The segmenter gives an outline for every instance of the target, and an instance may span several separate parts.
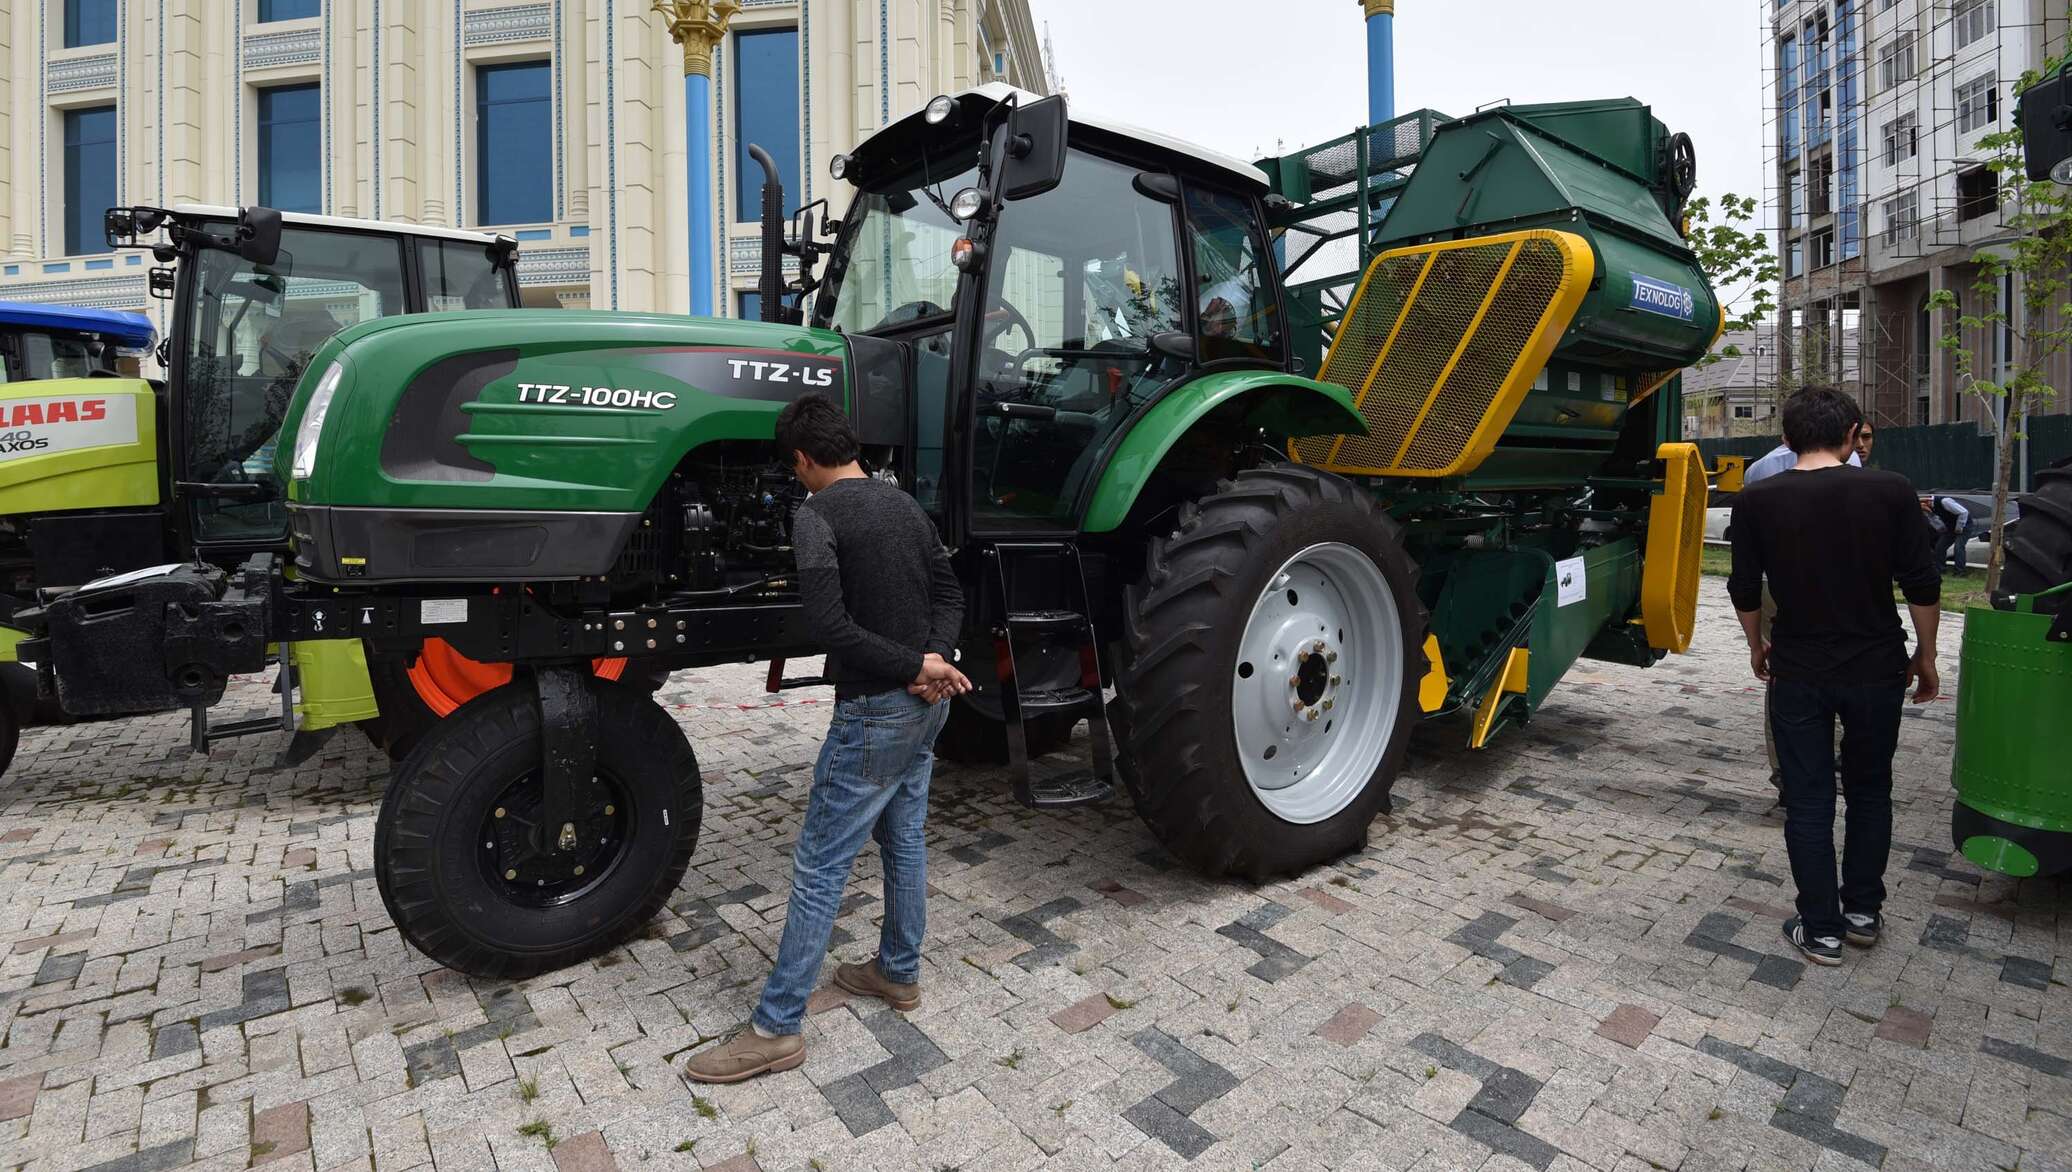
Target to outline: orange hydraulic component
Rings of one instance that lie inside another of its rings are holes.
[[[481,663],[460,653],[443,639],[432,638],[426,640],[407,674],[419,697],[437,716],[444,718],[469,700],[512,681],[513,669],[509,663]],[[598,678],[615,681],[621,678],[628,661],[623,657],[593,659],[593,671]]]

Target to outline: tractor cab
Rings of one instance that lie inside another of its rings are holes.
[[[184,205],[111,209],[107,222],[109,242],[114,248],[150,248],[161,265],[150,277],[153,295],[172,299],[171,333],[158,352],[168,378],[164,412],[168,535],[177,548],[193,548],[202,558],[230,562],[246,550],[284,543],[288,518],[273,473],[282,414],[313,353],[333,334],[359,322],[399,314],[518,306],[514,240],[506,235],[249,209]]]
[[[156,333],[148,317],[135,312],[84,308],[28,302],[0,301],[0,384],[10,385],[53,379],[118,376],[124,373],[124,359],[151,348]],[[129,373],[135,372],[135,361],[129,361]]]
[[[1145,131],[1067,115],[1064,103],[993,84],[930,103],[833,162],[836,176],[857,186],[811,308],[811,324],[841,331],[860,355],[885,342],[910,354],[913,434],[903,475],[952,540],[1073,534],[1081,528],[1100,477],[1134,419],[1168,388],[1207,369],[1288,370],[1282,310],[1264,223],[1265,176],[1249,164]]]

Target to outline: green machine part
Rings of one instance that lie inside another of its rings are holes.
[[[41,380],[0,386],[0,515],[154,506],[159,502],[157,455],[157,401],[149,383],[139,379],[82,378]]]
[[[2039,595],[2020,597],[2014,610],[1967,608],[1961,652],[1956,741],[1951,777],[1958,796],[1952,817],[1953,842],[1965,857],[1984,868],[2018,877],[2049,876],[2072,870],[2072,757],[2072,639],[2053,641],[2053,616],[2034,612],[2036,598],[2072,592],[2071,582]]]
[[[296,641],[287,645],[287,657],[295,667],[297,691],[298,731],[310,732],[373,718],[380,713],[365,658],[363,643],[356,639]]]

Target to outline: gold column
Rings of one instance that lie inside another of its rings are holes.
[[[1361,0],[1365,16],[1369,18],[1378,15],[1394,15],[1394,0]]]
[[[652,9],[666,19],[670,36],[682,47],[685,76],[712,77],[713,52],[724,36],[731,18],[742,8],[738,0],[653,0]]]

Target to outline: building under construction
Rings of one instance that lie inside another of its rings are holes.
[[[1995,174],[1977,145],[1980,137],[2013,126],[2015,84],[2066,46],[2064,0],[1779,0],[1770,11],[1767,141],[1772,159],[1770,203],[1778,236],[1781,282],[1779,324],[1769,385],[1781,391],[1816,381],[1837,384],[1857,396],[1874,422],[1885,427],[1971,422],[1993,429],[1990,409],[1960,392],[1954,356],[1936,343],[1960,315],[1928,310],[1929,298],[1945,289],[1960,295],[1965,314],[1983,314],[2015,302],[2016,290],[2002,287],[1992,298],[1976,290],[1978,250],[2007,237]],[[2007,368],[2013,339],[2006,330],[1990,329],[1964,340],[1988,378]],[[2050,411],[2072,408],[2072,396],[2061,395]]]

